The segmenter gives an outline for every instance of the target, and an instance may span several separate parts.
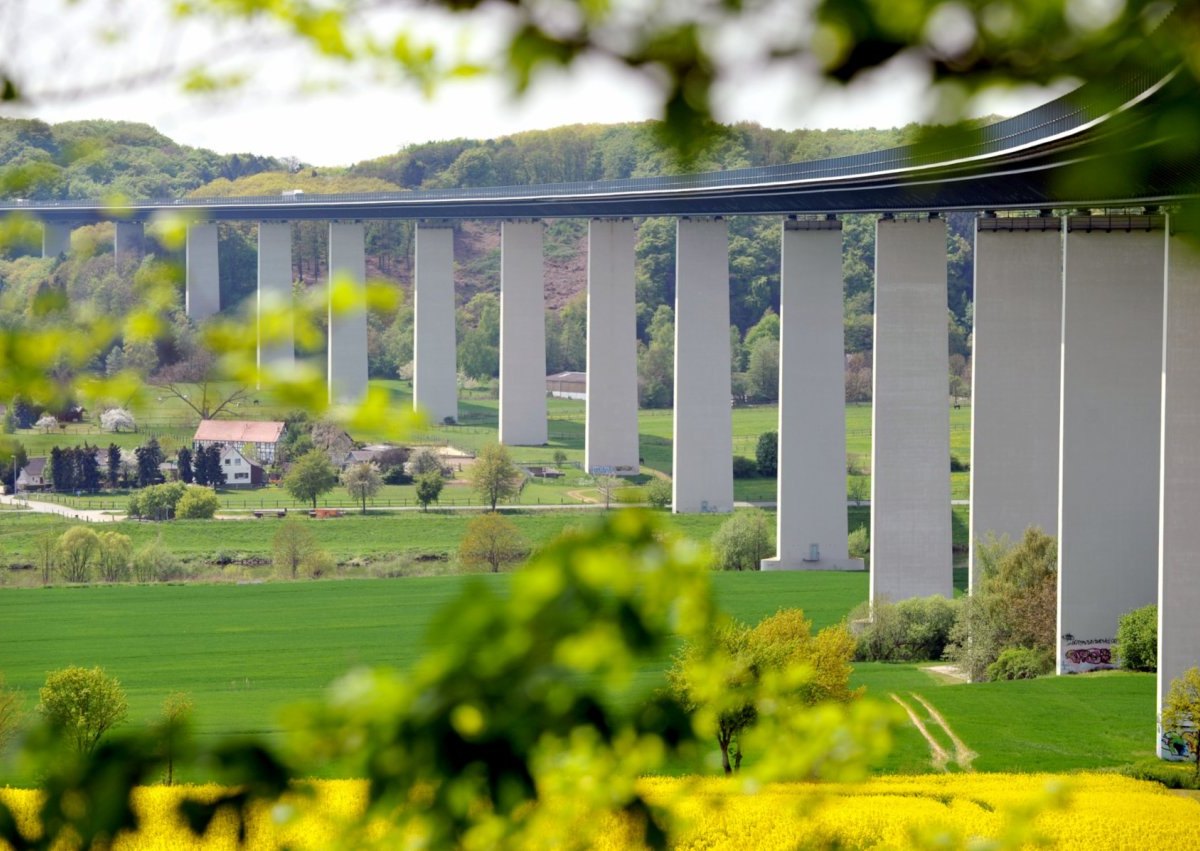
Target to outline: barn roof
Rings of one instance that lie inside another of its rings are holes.
[[[271,421],[203,420],[199,424],[194,437],[194,441],[205,441],[239,443],[275,443],[280,441],[286,423]]]

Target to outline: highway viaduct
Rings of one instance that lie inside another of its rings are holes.
[[[1122,92],[1079,92],[938,146],[916,146],[815,162],[705,174],[557,185],[355,195],[185,199],[132,202],[117,210],[95,201],[0,202],[42,220],[46,256],[68,252],[72,226],[113,219],[118,255],[137,249],[144,223],[164,214],[187,215],[186,310],[198,322],[219,311],[216,221],[259,222],[259,305],[283,304],[291,295],[290,221],[329,220],[329,273],[361,289],[365,282],[364,220],[392,218],[416,220],[414,400],[436,421],[457,416],[452,228],[455,219],[502,221],[500,440],[515,446],[547,442],[541,218],[588,218],[586,468],[629,472],[638,468],[634,298],[634,217],[677,216],[677,264],[673,505],[676,513],[732,509],[727,215],[781,216],[781,331],[777,553],[763,569],[852,569],[862,566],[847,553],[840,213],[877,213],[871,551],[871,599],[953,594],[947,402],[946,210],[982,211],[976,221],[970,534],[972,586],[977,582],[974,543],[989,532],[1018,539],[1031,524],[1058,535],[1058,671],[1066,674],[1108,664],[1119,615],[1148,603],[1159,603],[1159,706],[1172,679],[1200,660],[1200,540],[1192,522],[1200,502],[1200,250],[1172,225],[1171,206],[1195,197],[1197,158],[1156,157],[1150,128],[1156,100],[1173,96],[1171,74],[1128,79]],[[366,392],[366,316],[357,310],[330,315],[327,378],[331,402],[356,401]],[[1083,165],[1103,175],[1133,136],[1151,164],[1133,181],[1064,182],[1062,175]],[[292,362],[293,345],[260,346],[260,363],[267,371]]]

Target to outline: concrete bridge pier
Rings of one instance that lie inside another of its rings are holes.
[[[426,412],[432,423],[458,420],[454,275],[453,268],[453,230],[450,226],[418,223],[415,235],[413,400],[414,406]]]
[[[1158,580],[1159,635],[1157,660],[1158,698],[1156,718],[1160,717],[1172,680],[1200,662],[1200,631],[1195,624],[1195,614],[1200,608],[1200,538],[1197,534],[1195,508],[1200,502],[1200,250],[1180,237],[1172,236],[1167,241],[1167,256],[1162,384],[1161,493]],[[1160,735],[1155,743],[1160,755],[1166,755]]]
[[[1106,665],[1121,614],[1156,601],[1158,593],[1159,488],[1163,351],[1164,222],[1161,216],[1144,217],[1136,229],[1127,230],[1129,217],[1073,216],[1067,218],[1064,255],[1058,550],[1058,673],[1071,673]]]
[[[953,596],[949,450],[946,224],[932,214],[928,219],[880,219],[876,231],[876,280],[874,336],[871,549],[870,600],[934,596]]]
[[[330,404],[357,404],[365,398],[368,384],[367,355],[367,326],[365,282],[365,231],[362,221],[330,222],[328,253],[329,263],[329,300],[327,358],[327,377]]]
[[[585,471],[633,475],[640,469],[638,435],[637,400],[634,225],[630,219],[593,219],[589,222],[588,241],[587,321],[587,390],[585,424]]]
[[[503,221],[501,232],[500,388],[499,411],[499,442],[506,445],[543,445],[548,442],[547,418],[543,254],[543,224],[539,220]]]
[[[140,222],[116,221],[114,225],[114,254],[118,263],[130,260],[139,260],[145,252],[145,243],[144,224]]]
[[[1062,301],[1062,220],[1057,217],[991,217],[976,219],[975,248],[975,303],[973,328],[970,524],[970,588],[977,589],[980,577],[976,546],[990,532],[1019,542],[1026,528],[1035,525],[1051,536],[1057,534]]]
[[[201,321],[219,312],[220,303],[218,248],[218,231],[216,222],[190,224],[187,229],[186,245],[185,296],[186,315],[195,321]]]
[[[291,225],[287,222],[263,222],[258,223],[257,341],[257,363],[260,373],[275,371],[286,371],[294,365],[294,325],[292,313],[292,280]]]
[[[820,220],[784,220],[781,243],[781,277],[777,547],[776,557],[762,561],[762,570],[862,569],[863,561],[848,557],[846,497],[842,243],[841,222],[831,218]]]
[[[70,250],[70,243],[72,228],[69,224],[54,222],[42,222],[42,258],[56,258],[68,254]]]
[[[733,506],[731,394],[729,329],[730,321],[728,290],[729,277],[728,224],[721,218],[680,218],[677,223],[674,377],[673,472],[673,507],[674,513],[729,512]]]

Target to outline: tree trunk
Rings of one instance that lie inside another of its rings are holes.
[[[724,770],[724,774],[728,776],[732,775],[733,771],[730,763],[729,752],[730,739],[722,736],[718,734],[718,741],[720,746],[722,758],[722,766]]]

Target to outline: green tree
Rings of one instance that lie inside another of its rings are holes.
[[[194,480],[194,473],[192,463],[193,456],[191,449],[185,446],[180,448],[177,455],[177,460],[179,475],[179,479],[186,484],[192,484]]]
[[[722,570],[759,570],[761,561],[771,555],[771,533],[765,512],[759,509],[739,509],[719,527],[712,540],[712,544],[717,567]]]
[[[283,480],[284,488],[298,501],[309,501],[315,510],[319,496],[332,490],[338,482],[337,473],[325,452],[315,448],[295,461]]]
[[[361,513],[365,515],[367,500],[374,497],[379,491],[383,484],[383,478],[375,464],[370,462],[362,462],[349,467],[342,475],[342,482],[351,498],[361,501]]]
[[[473,489],[480,499],[489,505],[494,514],[498,502],[511,498],[519,494],[523,480],[523,476],[512,460],[507,448],[497,443],[487,443],[480,448],[474,461],[468,471],[468,477]]]
[[[777,473],[778,459],[778,431],[769,431],[759,435],[756,446],[756,464],[759,475],[768,478],[775,477]]]
[[[103,735],[127,717],[127,701],[121,684],[98,667],[89,669],[72,666],[50,673],[39,692],[40,700],[38,710],[52,726],[61,732],[77,751],[88,755],[93,751]]]
[[[765,335],[750,347],[749,364],[747,372],[748,390],[757,401],[770,402],[778,400],[779,380],[779,342]]]
[[[529,554],[529,548],[515,523],[499,514],[491,512],[472,519],[467,527],[459,548],[459,557],[462,563],[471,566],[485,565],[494,573],[498,573],[502,567],[521,561]]]
[[[288,516],[278,528],[272,541],[274,567],[283,575],[295,579],[318,558],[320,548],[315,536],[307,525],[300,518]]]
[[[645,485],[646,500],[652,505],[658,508],[664,508],[670,506],[673,496],[673,488],[671,480],[660,476],[655,476]]]
[[[218,496],[212,489],[195,485],[188,485],[175,506],[175,516],[180,519],[212,519],[220,506],[220,500]]]
[[[423,511],[427,511],[429,504],[438,501],[444,485],[444,480],[442,474],[436,471],[429,471],[416,476],[415,480],[416,492],[416,498],[421,505]]]
[[[175,757],[185,739],[194,705],[189,693],[176,691],[170,694],[164,700],[161,713],[163,731],[162,741],[163,749],[162,757],[166,766],[164,782],[168,786],[173,785]]]
[[[1195,763],[1195,776],[1200,779],[1200,668],[1192,667],[1186,671],[1179,677],[1172,680],[1162,714],[1161,723],[1164,730],[1182,738],[1186,743]]]
[[[75,583],[85,583],[90,580],[93,566],[98,560],[101,550],[101,543],[98,535],[87,526],[73,526],[62,534],[58,541],[58,565],[64,581]]]
[[[810,622],[799,609],[782,609],[752,628],[735,621],[722,625],[713,636],[711,646],[704,642],[687,642],[677,655],[666,676],[671,693],[693,713],[706,712],[715,717],[714,730],[726,776],[739,771],[744,754],[741,738],[757,721],[764,690],[771,679],[787,684],[771,698],[787,705],[810,706],[827,702],[846,703],[861,694],[848,688],[856,642],[844,623],[824,629],[813,637]],[[720,664],[713,666],[713,649]]]
[[[159,466],[166,459],[156,438],[152,437],[144,444],[136,448],[135,452],[137,468],[137,483],[139,487],[146,487],[163,481]]]
[[[1119,619],[1114,652],[1119,659],[1121,667],[1128,670],[1153,672],[1157,670],[1158,632],[1158,608],[1155,603],[1124,614]]]
[[[130,537],[122,533],[111,531],[98,532],[99,547],[96,559],[101,578],[106,582],[119,582],[124,580],[128,577],[133,550],[132,541]]]

